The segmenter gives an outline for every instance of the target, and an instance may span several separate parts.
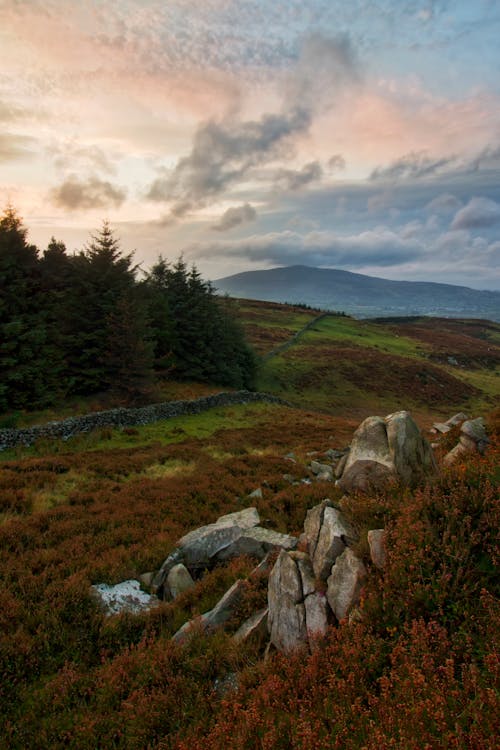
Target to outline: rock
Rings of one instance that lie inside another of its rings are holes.
[[[268,608],[263,609],[258,611],[242,624],[233,636],[234,641],[239,644],[244,642],[251,638],[256,638],[263,639],[267,637],[268,627],[267,629],[268,612]]]
[[[348,541],[355,541],[355,533],[347,523],[343,515],[337,509],[330,507],[325,507],[321,526],[316,547],[312,556],[312,562],[315,575],[321,580],[326,580],[337,557],[343,553]]]
[[[338,620],[344,619],[349,613],[352,608],[359,603],[361,590],[366,574],[366,569],[362,562],[349,547],[337,559],[332,568],[331,574],[328,580],[327,598],[330,606]]]
[[[327,468],[322,470],[316,477],[317,481],[325,481],[332,482],[333,480],[333,470],[331,467],[327,467]]]
[[[325,635],[329,624],[329,619],[330,609],[326,598],[324,594],[315,591],[305,598],[304,605],[305,609],[306,625],[308,640],[310,646],[314,645],[314,639]]]
[[[319,461],[311,461],[310,465],[310,469],[313,474],[318,476],[326,473],[333,476],[333,471],[331,465],[318,462]]]
[[[148,572],[139,575],[138,580],[146,589],[150,589],[152,585],[156,572],[152,571]]]
[[[361,492],[367,493],[371,491],[375,491],[383,488],[396,480],[395,473],[385,465],[372,460],[358,460],[345,469],[341,477],[336,483],[343,491],[348,493]]]
[[[367,535],[370,551],[370,555],[373,563],[377,568],[382,569],[385,567],[386,561],[385,536],[385,530],[383,529],[369,530]]]
[[[461,434],[459,439],[459,443],[469,452],[477,452],[477,445],[475,441],[466,434]]]
[[[433,426],[434,430],[442,434],[445,434],[450,431],[452,426],[447,423],[434,423]]]
[[[422,435],[417,425],[407,411],[400,411],[386,417],[388,444],[391,457],[398,477],[407,485],[414,484],[424,476],[435,473],[437,468],[433,453],[428,442]]]
[[[160,603],[158,598],[141,590],[140,583],[136,580],[127,580],[114,585],[100,584],[93,585],[91,589],[107,616],[124,612],[139,613],[143,611],[147,611],[156,606]]]
[[[295,549],[298,543],[298,539],[296,537],[260,527],[253,527],[255,528],[245,530],[229,544],[216,553],[215,558],[218,562],[228,560],[243,555],[249,555],[259,558],[263,558],[271,549],[278,548],[289,550]]]
[[[248,498],[257,499],[262,499],[263,497],[263,493],[261,488],[260,487],[252,491],[248,496]]]
[[[295,477],[291,474],[284,474],[282,478],[284,478],[282,479],[290,484],[294,484],[295,480]]]
[[[299,571],[302,588],[302,598],[306,598],[311,594],[315,592],[315,580],[314,573],[310,557],[307,553],[299,552],[293,552],[289,555],[296,563]]]
[[[307,510],[306,517],[304,524],[304,531],[308,544],[308,550],[311,558],[313,558],[318,541],[324,513],[326,507],[331,507],[332,503],[330,499],[325,499],[319,504],[310,509]]]
[[[421,434],[417,426],[408,412],[400,411],[383,418],[379,417],[369,417],[359,426],[354,435],[349,454],[342,473],[338,481],[339,486],[346,492],[363,491],[382,488],[386,484],[397,479],[408,485],[414,484],[425,475],[434,473],[437,469],[431,446]]]
[[[251,528],[260,524],[260,517],[257,508],[253,507],[250,507],[243,510],[235,512],[219,517],[215,523],[219,526],[237,526],[242,529],[246,529]],[[254,491],[256,492],[260,491],[260,497],[262,497],[262,490],[259,489]],[[253,493],[248,497],[252,497]]]
[[[490,442],[487,435],[483,418],[480,417],[473,420],[465,420],[461,426],[461,435],[467,436],[469,438],[475,443],[478,450],[481,454]]]
[[[468,417],[465,413],[461,412],[461,413],[456,414],[447,420],[445,423],[451,427],[455,426],[468,419]]]
[[[189,636],[190,632],[195,630],[196,626],[200,626],[204,632],[214,630],[222,626],[233,614],[241,599],[246,583],[243,579],[239,579],[229,589],[215,606],[213,609],[186,623],[175,633],[171,640],[178,642],[182,642]]]
[[[183,551],[176,547],[170,554],[163,563],[160,569],[155,575],[151,584],[151,591],[158,594],[161,598],[163,594],[164,583],[169,572],[175,565],[183,561]]]
[[[179,563],[170,570],[166,578],[165,585],[165,593],[168,593],[172,599],[176,599],[180,594],[194,586],[194,582],[187,568],[181,563]]]
[[[269,578],[268,597],[268,626],[271,642],[280,652],[288,652],[300,645],[307,643],[307,633],[301,576],[295,559],[287,551],[282,551],[279,556]]]
[[[442,462],[444,466],[450,466],[458,460],[462,458],[469,453],[469,450],[465,447],[459,442],[449,453],[445,455]]]
[[[219,526],[216,524],[212,524],[189,533],[178,542],[183,555],[183,559],[186,565],[191,569],[203,568],[208,565],[214,557],[241,536],[242,532],[241,528],[237,526]]]
[[[325,451],[323,455],[329,460],[333,462],[333,461],[337,461],[341,459],[344,455],[344,451],[336,449],[329,449]]]
[[[340,458],[338,463],[335,469],[335,476],[337,479],[341,477],[348,459],[349,454],[347,453]]]

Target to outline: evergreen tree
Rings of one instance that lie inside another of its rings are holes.
[[[40,284],[40,272],[37,248],[27,242],[27,231],[15,210],[9,205],[0,220],[0,408],[4,410],[13,408],[38,407],[45,405],[52,399],[46,312]]]

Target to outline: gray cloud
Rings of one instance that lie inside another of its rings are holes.
[[[171,217],[180,217],[190,210],[201,207],[247,176],[251,169],[293,156],[295,137],[308,131],[314,114],[324,108],[324,103],[332,101],[332,94],[359,80],[358,64],[348,36],[329,38],[314,33],[305,39],[296,65],[283,89],[284,102],[281,113],[264,113],[260,120],[240,121],[234,117],[220,122],[211,121],[200,126],[195,134],[191,153],[179,160],[172,171],[164,170],[150,186],[146,196],[149,200],[171,204]],[[293,175],[290,170],[283,170],[283,179],[293,190],[317,177],[320,166],[306,165],[301,174]]]
[[[275,186],[283,190],[294,191],[299,190],[311,183],[319,181],[323,174],[323,170],[318,160],[305,165],[299,170],[282,169],[277,171],[275,179]]]
[[[437,159],[433,159],[427,156],[425,152],[410,152],[410,153],[396,160],[386,167],[379,166],[373,170],[370,176],[370,180],[383,180],[416,179],[424,177],[429,177],[441,172],[446,168],[456,163],[457,157],[453,156],[444,157]]]
[[[63,184],[51,191],[51,197],[56,205],[70,210],[118,207],[123,203],[126,197],[126,190],[94,176],[83,180],[72,174]]]
[[[455,195],[448,193],[442,193],[429,202],[425,207],[425,210],[440,214],[448,214],[457,211],[464,204]]]
[[[73,170],[80,168],[84,169],[97,170],[112,174],[116,172],[116,170],[111,157],[96,145],[83,146],[76,143],[65,143],[63,144],[55,144],[48,148],[48,153],[53,157],[55,166],[59,169],[65,170],[70,168]]]
[[[213,230],[220,231],[227,231],[244,223],[247,223],[255,220],[257,216],[257,211],[249,204],[247,203],[240,206],[229,208],[220,218],[218,222],[211,227]]]
[[[473,197],[467,204],[457,212],[451,224],[451,230],[464,229],[485,228],[500,224],[500,204],[488,198],[482,197]]]
[[[27,136],[7,133],[0,134],[0,162],[10,161],[27,158],[33,155],[32,147],[36,145],[35,139]]]
[[[344,158],[341,154],[334,154],[328,161],[328,166],[331,171],[340,171],[346,168],[346,162]]]
[[[210,199],[215,197],[244,176],[252,167],[284,156],[291,151],[290,137],[309,128],[310,116],[308,112],[298,109],[286,115],[266,114],[258,121],[214,123],[210,122],[200,127],[195,135],[193,147],[189,156],[180,159],[172,172],[155,180],[151,186],[147,195],[150,200],[164,202],[173,202],[172,213],[176,216],[181,216],[193,207],[202,206]]]
[[[342,236],[330,231],[313,231],[303,235],[291,231],[273,232],[232,241],[225,240],[196,245],[186,248],[186,253],[199,258],[216,256],[220,257],[243,258],[254,261],[266,262],[278,265],[303,264],[322,266],[335,266],[360,267],[370,263],[382,266],[388,266],[420,258],[424,252],[422,245],[412,238],[405,238],[386,228],[382,227],[355,235]]]

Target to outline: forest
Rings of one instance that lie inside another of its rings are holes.
[[[143,272],[134,262],[133,254],[123,254],[111,228],[106,221],[83,249],[73,254],[68,253],[64,243],[53,238],[43,253],[28,241],[28,232],[16,210],[8,205],[0,220],[0,411],[42,408],[74,395],[88,395],[104,392],[111,394],[117,404],[137,404],[154,398],[156,384],[160,379],[192,380],[239,388],[252,388],[256,365],[255,356],[234,316],[231,300],[217,296],[211,284],[203,279],[195,266],[189,267],[181,256],[171,265],[161,255],[149,271]]]

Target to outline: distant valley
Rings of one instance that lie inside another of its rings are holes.
[[[218,292],[234,297],[300,304],[322,309],[341,311],[359,317],[428,315],[433,316],[486,318],[500,322],[500,292],[482,291],[456,285],[428,282],[395,281],[339,270],[296,265],[265,270],[244,272],[213,281]]]

